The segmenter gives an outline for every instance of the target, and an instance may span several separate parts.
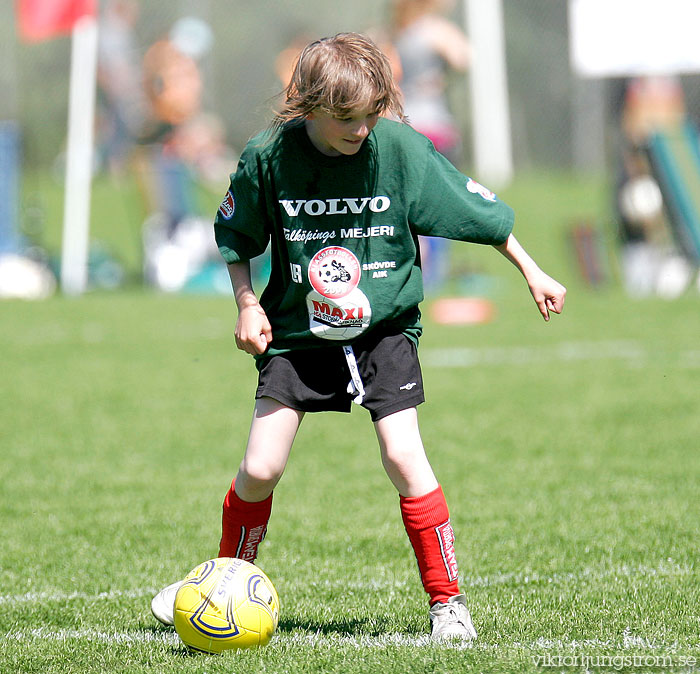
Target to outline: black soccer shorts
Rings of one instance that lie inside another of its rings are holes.
[[[291,408],[306,412],[334,411],[350,412],[354,394],[348,392],[351,375],[342,346],[323,347],[294,351],[272,356],[258,362],[259,376],[256,398],[270,397]],[[359,372],[365,392],[361,405],[369,410],[373,422],[393,413],[416,406],[425,401],[422,375],[415,344],[403,334],[375,337],[371,335],[352,344]]]

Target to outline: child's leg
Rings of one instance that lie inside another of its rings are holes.
[[[459,593],[458,584],[458,572],[454,548],[454,537],[446,501],[426,456],[419,432],[416,408],[410,408],[385,417],[374,423],[386,472],[400,495],[400,504],[403,521],[416,556],[423,585],[430,598],[430,603],[442,602]]]
[[[252,563],[256,559],[258,547],[265,535],[272,505],[272,493],[285,468],[296,433],[303,417],[303,413],[288,407],[271,398],[260,398],[256,404],[245,454],[236,477],[224,501],[222,520],[222,535],[218,556],[238,557]]]
[[[418,426],[416,407],[394,413],[375,422],[375,429],[380,445],[382,461],[388,476],[402,497],[417,497],[432,491],[438,487],[438,483],[425,453]]]

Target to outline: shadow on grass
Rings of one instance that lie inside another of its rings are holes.
[[[280,620],[277,631],[278,634],[296,634],[316,635],[350,637],[368,636],[374,637],[386,634],[390,631],[390,621],[381,616],[355,617],[345,617],[329,619],[314,619],[292,616]],[[167,645],[167,649],[172,655],[187,659],[207,654],[182,644],[177,640],[173,643]],[[157,624],[142,624],[140,629],[149,634],[156,640],[167,635],[172,635],[175,640],[176,633],[174,627]]]
[[[350,617],[326,620],[315,620],[293,617],[285,618],[279,621],[278,632],[289,633],[300,631],[315,634],[349,636],[375,636],[386,634],[389,630],[389,622],[381,617],[372,617],[354,618]]]

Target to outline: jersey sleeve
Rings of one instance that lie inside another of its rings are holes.
[[[422,186],[418,197],[410,209],[409,217],[416,234],[439,237],[475,243],[495,245],[503,243],[512,231],[514,220],[514,211],[493,193],[482,185],[458,171],[446,158],[436,151],[431,143],[428,151]]]
[[[259,184],[256,157],[254,153],[246,150],[241,157],[236,172],[231,175],[229,188],[216,214],[214,225],[216,242],[225,261],[231,263],[249,260],[262,254],[268,245],[270,235],[261,187]]]

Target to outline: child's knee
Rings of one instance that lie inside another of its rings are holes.
[[[280,479],[284,469],[284,465],[278,465],[264,458],[256,459],[244,458],[239,469],[239,476],[249,485],[261,486],[266,485],[274,486]]]
[[[406,445],[402,444],[390,444],[385,448],[384,455],[384,464],[401,473],[410,473],[419,468],[424,467],[427,461],[423,448],[419,446]]]

